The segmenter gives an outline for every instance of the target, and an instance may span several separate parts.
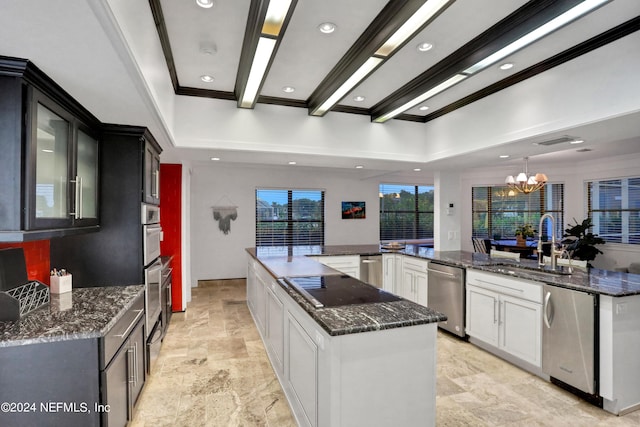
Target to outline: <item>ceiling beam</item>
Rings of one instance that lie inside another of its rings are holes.
[[[397,31],[425,4],[425,0],[391,0],[386,5],[361,35],[308,98],[309,114],[323,116],[330,108],[323,111],[320,108],[335,92],[369,60],[375,57],[381,60],[378,65],[373,68],[359,80],[362,81],[379,66],[390,58],[406,44],[413,36],[409,37],[389,54],[384,56],[375,54],[389,39]],[[415,35],[429,24],[453,2],[453,0],[446,3],[440,10],[421,25],[414,33]],[[345,93],[345,95],[352,91],[357,84]],[[337,104],[340,100],[339,98],[333,105]]]
[[[583,0],[535,0],[527,3],[517,10],[482,33],[450,55],[391,94],[371,108],[371,117],[372,121],[380,120],[393,111],[400,108],[455,76],[460,76],[460,80],[473,75],[465,72],[471,67],[487,57],[579,4]]]

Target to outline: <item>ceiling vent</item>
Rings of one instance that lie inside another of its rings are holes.
[[[534,142],[534,145],[549,146],[574,141],[577,139],[576,138],[569,136],[563,136],[558,138],[546,141],[538,142]]]

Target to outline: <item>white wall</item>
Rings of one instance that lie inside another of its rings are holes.
[[[325,189],[325,245],[354,244],[369,244],[379,242],[379,179],[362,179],[358,171],[329,171],[314,168],[237,166],[217,164],[192,166],[191,183],[190,245],[191,269],[191,285],[196,286],[199,280],[246,277],[246,248],[255,246],[255,188],[284,188]],[[225,197],[238,207],[237,219],[231,222],[231,231],[226,235],[218,229],[218,222],[214,221],[211,207],[223,199],[219,204],[229,204]],[[366,219],[341,220],[341,201],[366,201]]]

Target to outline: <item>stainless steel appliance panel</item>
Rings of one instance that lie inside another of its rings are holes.
[[[596,393],[595,374],[595,311],[597,301],[595,295],[554,286],[544,285],[542,368],[544,373],[582,391],[592,394]]]
[[[427,306],[447,316],[447,320],[437,323],[439,327],[461,337],[465,337],[465,270],[456,267],[430,262],[428,268],[428,285]]]
[[[145,322],[146,332],[148,337],[155,324],[159,319],[161,311],[161,296],[162,274],[162,264],[158,258],[154,263],[145,270],[145,307],[146,313]]]
[[[144,266],[148,265],[158,258],[160,255],[160,248],[161,228],[159,224],[154,224],[150,225],[143,225],[143,260]]]
[[[367,256],[360,256],[360,280],[381,289],[383,285],[383,278],[382,255],[369,255]]]

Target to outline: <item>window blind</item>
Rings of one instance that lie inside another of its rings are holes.
[[[263,189],[256,189],[256,246],[275,246],[324,245],[324,191],[320,190]]]
[[[379,188],[380,208],[380,237],[381,241],[420,239],[433,238],[433,229],[434,215],[433,206],[434,186],[428,186],[389,184],[380,184]]]
[[[515,238],[516,228],[525,224],[531,224],[537,230],[540,218],[545,212],[553,215],[555,222],[555,236],[559,239],[563,235],[564,213],[564,184],[548,184],[537,192],[526,194],[518,192],[506,186],[492,186],[472,187],[472,236],[480,238]],[[549,229],[550,221],[545,221],[542,230],[538,230],[538,234],[550,239],[553,231]]]
[[[632,244],[640,244],[640,177],[587,182],[587,189],[588,215],[591,219],[593,224],[592,232],[608,242]]]

